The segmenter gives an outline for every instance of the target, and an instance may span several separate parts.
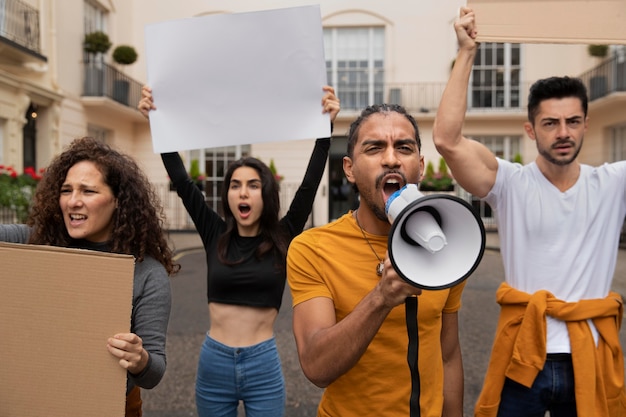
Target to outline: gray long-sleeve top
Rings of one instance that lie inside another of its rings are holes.
[[[131,325],[130,331],[136,334],[142,339],[143,347],[149,354],[149,361],[146,367],[140,374],[134,375],[127,371],[127,393],[135,386],[147,389],[155,387],[163,377],[166,367],[166,355],[165,344],[171,306],[171,291],[169,278],[164,266],[153,258],[147,256],[143,262],[135,264],[133,287],[133,295]],[[27,243],[30,233],[30,227],[20,224],[0,224],[0,241],[12,243]],[[102,251],[106,251],[105,246],[81,241],[75,247]]]

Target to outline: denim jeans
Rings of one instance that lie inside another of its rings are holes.
[[[284,416],[285,400],[285,387],[281,364],[276,345],[275,337],[250,347],[228,347],[207,336],[201,348],[196,381],[196,404],[199,417],[236,417],[239,401],[243,401],[246,417],[280,417]]]
[[[530,389],[507,378],[504,385],[497,417],[544,417],[546,411],[550,412],[550,417],[573,417],[577,416],[574,387],[574,376],[571,358],[567,354],[567,358],[547,358],[543,370],[539,372]]]

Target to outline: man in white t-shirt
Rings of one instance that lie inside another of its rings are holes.
[[[501,313],[489,367],[476,409],[476,416],[542,416],[549,410],[551,416],[614,416],[625,412],[624,369],[618,334],[622,316],[621,296],[610,291],[616,260],[620,232],[626,213],[626,160],[594,167],[582,164],[577,160],[588,125],[586,88],[578,78],[552,77],[538,81],[531,87],[528,102],[528,121],[524,126],[527,135],[536,142],[538,153],[536,160],[524,166],[498,158],[484,145],[463,136],[462,132],[470,74],[477,49],[475,15],[471,9],[463,9],[455,24],[459,51],[435,120],[433,138],[438,152],[443,156],[458,182],[465,190],[489,203],[496,213],[506,280],[496,294]]]

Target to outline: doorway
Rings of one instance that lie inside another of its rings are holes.
[[[347,180],[343,171],[343,158],[346,154],[347,146],[347,137],[333,137],[329,153],[329,188],[330,192],[329,199],[329,220],[332,221],[340,217],[351,209],[355,209],[358,205],[357,195],[352,185]]]
[[[36,135],[37,131],[36,126],[37,112],[38,106],[32,102],[25,114],[26,122],[23,128],[23,168],[31,167],[35,169],[37,168],[36,152]]]

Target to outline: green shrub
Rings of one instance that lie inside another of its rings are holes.
[[[607,46],[609,45],[597,45],[592,44],[588,45],[588,52],[590,56],[603,58],[607,56],[609,47]]]
[[[454,191],[454,183],[453,179],[449,173],[447,165],[442,157],[440,157],[437,172],[435,172],[434,165],[431,160],[427,163],[424,175],[419,186],[420,191]]]
[[[138,56],[137,52],[132,46],[126,45],[120,45],[115,48],[112,55],[113,60],[117,63],[123,65],[128,65],[132,64],[137,60]]]
[[[109,50],[112,45],[107,34],[101,31],[97,31],[86,34],[85,36],[83,44],[84,51],[90,54],[105,53]]]

